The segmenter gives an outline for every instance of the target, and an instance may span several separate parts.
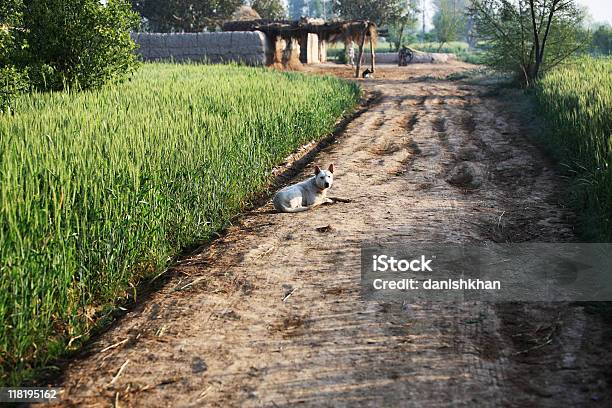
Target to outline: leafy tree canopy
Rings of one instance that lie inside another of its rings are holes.
[[[441,48],[445,43],[457,40],[461,33],[465,31],[466,21],[466,9],[465,0],[435,0],[434,5],[436,9],[436,12],[433,17],[433,23],[436,36]]]
[[[244,2],[240,0],[131,0],[133,7],[141,16],[145,18],[151,31],[160,32],[200,32],[212,25],[216,25],[221,20],[229,19],[234,11]]]
[[[252,3],[252,7],[262,18],[275,20],[280,19],[285,19],[287,16],[287,12],[281,0],[254,0]]]
[[[514,73],[525,84],[529,86],[534,84],[542,73],[561,63],[577,51],[585,46],[588,38],[581,28],[585,12],[577,5],[575,0],[471,0],[470,13],[474,22],[477,35],[488,44],[489,49],[485,57],[485,62],[497,70]]]
[[[334,4],[334,12],[344,19],[366,19],[375,23],[379,26],[395,22],[404,14],[408,4],[406,0],[336,0]]]

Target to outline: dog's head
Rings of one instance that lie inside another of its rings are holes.
[[[334,166],[332,163],[327,170],[322,170],[317,166],[315,166],[315,183],[319,189],[323,190],[331,187],[333,183],[333,178]]]

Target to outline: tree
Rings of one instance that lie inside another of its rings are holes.
[[[420,11],[418,7],[417,0],[406,0],[404,3],[404,8],[400,15],[396,17],[393,21],[388,24],[389,37],[388,38],[393,44],[397,52],[403,44],[407,29],[414,28],[418,20],[418,14]]]
[[[285,19],[287,15],[287,13],[284,6],[280,0],[254,0],[252,3],[252,7],[262,18],[274,20]]]
[[[399,19],[403,14],[406,4],[406,0],[337,0],[334,4],[334,11],[340,16],[346,19],[365,19],[373,22],[380,26],[393,23]]]
[[[246,21],[255,20],[261,19],[261,17],[252,7],[245,5],[241,5],[243,6],[238,7],[231,17],[232,20],[242,21]]]
[[[20,25],[21,15],[23,5],[21,0],[4,0],[0,5],[0,113],[11,110],[11,102],[16,95],[27,89],[27,79],[23,70],[17,68],[11,60],[15,50],[15,44],[13,35],[11,33],[11,27]]]
[[[465,2],[461,0],[437,0],[433,3],[436,9],[433,19],[433,23],[437,39],[439,43],[438,52],[445,43],[457,40],[459,36],[460,32],[464,30],[466,24],[465,13]]]
[[[308,13],[309,17],[318,18],[325,18],[325,15],[324,4],[322,0],[310,0],[309,3],[309,11]]]
[[[590,47],[590,52],[597,54],[604,55],[608,55],[612,54],[612,28],[608,25],[601,25],[593,32]]]
[[[0,3],[0,68],[11,65],[9,60],[8,62],[9,55],[12,51],[14,47],[14,39],[12,33],[12,28],[21,26],[23,11],[23,0],[3,0]]]
[[[15,94],[35,89],[44,90],[58,90],[67,86],[80,89],[99,87],[106,83],[123,79],[138,66],[138,62],[134,53],[135,45],[130,36],[130,31],[138,26],[139,20],[127,0],[110,0],[103,4],[96,0],[3,0],[0,4],[0,110],[10,109],[11,100]]]
[[[289,17],[294,20],[298,20],[303,16],[305,15],[305,10],[307,6],[307,4],[305,0],[289,0],[288,5],[289,3]]]
[[[576,0],[473,0],[470,9],[478,36],[489,43],[489,51],[485,56],[485,63],[498,70],[513,73],[527,86],[533,85],[543,73],[561,63],[585,45],[587,37],[580,28],[585,14],[576,4]]]
[[[0,25],[11,25],[18,21],[19,21],[22,10],[23,4],[22,0],[3,0],[0,4]]]
[[[130,31],[139,25],[139,20],[127,0],[110,0],[104,5],[97,0],[24,0],[19,23],[11,28],[14,39],[15,48],[10,58],[15,65],[27,71],[32,86],[42,89],[61,89],[67,86],[82,88],[98,87],[110,81],[122,79],[138,65],[134,51],[135,45],[130,36]]]
[[[229,19],[234,11],[244,2],[241,0],[131,0],[133,7],[137,11],[146,19],[151,31],[162,32],[200,32],[212,25],[213,26],[224,20]]]

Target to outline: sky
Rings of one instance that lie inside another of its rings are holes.
[[[612,0],[577,0],[578,3],[587,7],[590,17],[590,22],[606,22],[612,25]],[[426,9],[426,23],[427,29],[433,28],[432,27],[431,19],[435,11],[432,4],[434,0],[425,0],[427,4]]]
[[[587,7],[591,16],[593,22],[606,22],[612,24],[612,0],[578,0],[579,3]]]

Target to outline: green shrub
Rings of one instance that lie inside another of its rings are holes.
[[[34,86],[40,89],[62,89],[67,86],[82,88],[98,87],[107,82],[120,79],[133,70],[137,61],[133,52],[135,45],[129,35],[130,30],[138,25],[139,18],[131,9],[130,2],[123,0],[109,0],[105,6],[97,0],[25,0],[21,18],[21,29],[13,30],[15,41],[19,49],[14,53],[14,64],[30,67],[29,77]]]
[[[135,45],[130,37],[129,30],[138,24],[139,18],[131,9],[130,3],[125,0],[109,0],[105,6],[97,0],[9,0],[0,4],[0,111],[11,110],[11,102],[15,94],[33,88],[41,90],[59,90],[67,87],[83,89],[98,87],[106,83],[123,79],[137,67],[137,59],[134,53]]]
[[[608,25],[600,25],[592,34],[591,40],[588,49],[590,53],[597,55],[608,56],[612,55],[612,28]]]
[[[13,66],[2,66],[0,69],[0,113],[13,111],[12,105],[16,96],[21,93],[29,89],[29,81],[26,73]]]
[[[14,49],[14,39],[9,29],[10,25],[19,20],[20,1],[16,0],[3,0],[0,4],[0,113],[11,110],[11,103],[15,95],[27,88],[27,77],[24,72],[13,65],[10,60],[10,56]]]
[[[347,61],[347,56],[345,52],[344,47],[339,47],[337,48],[329,48],[327,51],[327,58],[329,61],[333,61],[341,64],[345,64],[349,61]]]

